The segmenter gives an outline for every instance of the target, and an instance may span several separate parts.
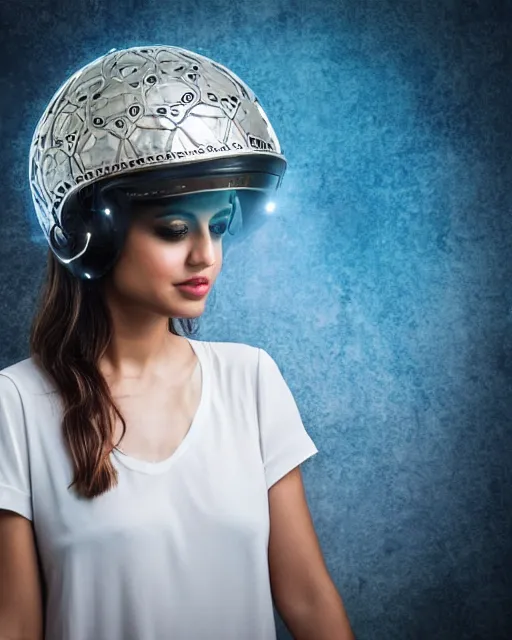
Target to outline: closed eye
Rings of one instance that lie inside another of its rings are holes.
[[[175,224],[171,226],[159,226],[155,231],[157,235],[163,238],[171,240],[179,240],[186,236],[189,230],[186,224],[175,225]],[[218,237],[222,237],[227,231],[229,220],[223,220],[209,226],[212,234]]]

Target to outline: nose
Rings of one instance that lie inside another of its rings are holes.
[[[215,244],[210,232],[208,224],[204,226],[202,225],[195,230],[190,250],[189,263],[194,264],[199,264],[210,265],[215,262],[216,254]]]

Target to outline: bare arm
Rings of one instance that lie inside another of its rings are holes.
[[[43,616],[42,593],[36,547],[32,523],[26,518],[12,511],[0,510],[0,640],[43,640]]]
[[[269,563],[273,599],[280,615],[295,640],[354,640],[354,635],[342,600],[328,572],[310,514],[302,480],[300,467],[296,467],[271,487],[269,491],[270,520]]]

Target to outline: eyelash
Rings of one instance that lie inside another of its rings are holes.
[[[188,228],[185,224],[183,227],[179,227],[175,226],[174,229],[170,228],[162,227],[155,232],[160,236],[167,240],[178,241],[186,235]],[[226,233],[228,224],[224,223],[219,223],[214,227],[222,226],[224,230],[220,233],[214,231],[214,235],[221,237]]]

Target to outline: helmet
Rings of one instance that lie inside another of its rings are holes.
[[[121,250],[135,203],[178,197],[188,193],[215,190],[233,190],[233,211],[228,232],[233,235],[263,221],[270,196],[280,187],[286,168],[286,160],[271,124],[253,91],[229,69],[204,56],[178,47],[157,45],[110,51],[79,70],[63,84],[50,101],[34,132],[29,155],[29,177],[32,196],[38,220],[53,253],[75,276],[84,279],[99,279],[113,266]]]

